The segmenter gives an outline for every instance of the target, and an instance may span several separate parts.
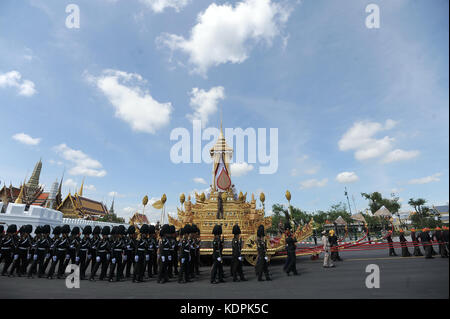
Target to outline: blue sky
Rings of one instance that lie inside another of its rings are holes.
[[[359,193],[379,191],[388,197],[394,191],[402,200],[402,210],[410,209],[406,202],[412,197],[422,197],[436,205],[448,203],[449,157],[448,1],[333,1],[313,0],[295,1],[243,0],[239,1],[183,0],[12,1],[0,1],[0,150],[0,180],[18,185],[29,175],[39,158],[43,159],[42,183],[48,186],[65,171],[65,192],[80,185],[85,175],[88,196],[109,203],[116,191],[116,212],[127,218],[137,209],[144,194],[156,199],[167,193],[167,211],[176,212],[179,194],[207,188],[211,179],[211,166],[207,164],[175,164],[170,161],[170,149],[175,143],[168,138],[173,128],[184,127],[192,133],[192,117],[195,112],[208,119],[207,127],[218,127],[222,107],[224,128],[278,128],[278,171],[270,175],[258,174],[258,162],[231,177],[238,191],[258,194],[262,190],[266,195],[266,211],[275,203],[285,203],[284,194],[288,188],[292,194],[292,204],[313,212],[344,200],[344,186],[354,195],[357,210],[368,207]],[[380,29],[367,29],[365,8],[371,2],[380,7]],[[66,28],[66,5],[76,3],[80,10],[80,28]],[[148,215],[153,221],[159,216],[156,210],[148,209]]]

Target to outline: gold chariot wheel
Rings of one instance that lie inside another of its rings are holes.
[[[254,235],[249,236],[246,240],[244,244],[244,248],[253,251],[249,253],[245,253],[244,257],[247,262],[253,266],[255,266],[257,261],[257,237],[254,233]],[[270,247],[267,239],[266,238],[266,243],[267,247]],[[270,262],[270,256],[268,255],[266,256],[269,258],[268,262]]]

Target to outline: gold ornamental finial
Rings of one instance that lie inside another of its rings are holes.
[[[164,205],[167,199],[166,194],[163,194],[161,198],[161,201],[163,205]]]
[[[79,196],[83,196],[83,190],[84,182],[85,178],[83,178],[81,186],[78,193]]]
[[[290,194],[289,190],[287,190],[285,195],[287,200],[288,200],[289,203],[291,199],[291,192]]]
[[[21,189],[19,194],[15,202],[15,204],[23,204],[23,191],[24,185],[21,185]]]
[[[185,201],[185,195],[183,192],[180,196],[180,201],[181,205],[183,205]]]
[[[142,203],[145,207],[148,203],[148,197],[146,194],[143,198]]]
[[[200,201],[203,201],[201,202],[205,201],[205,199],[206,197],[204,192],[202,192],[200,196]]]
[[[260,196],[260,200],[263,204],[265,201],[265,194],[262,192],[261,192]]]

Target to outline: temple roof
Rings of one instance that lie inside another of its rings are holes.
[[[108,211],[105,205],[101,202],[100,202],[84,197],[77,195],[79,194],[71,195],[70,192],[58,208],[59,211],[67,200],[70,200],[72,207],[83,215],[100,215],[102,216],[108,214]]]
[[[211,148],[210,153],[212,154],[218,152],[226,152],[226,153],[230,152],[232,153],[233,152],[233,148],[229,147],[226,142],[225,137],[224,137],[222,128],[221,126],[220,134],[218,139],[213,147]]]
[[[130,224],[149,224],[149,222],[147,216],[145,214],[141,214],[136,212],[130,219]]]
[[[42,193],[30,204],[33,205],[40,206],[44,206],[49,196],[49,194],[48,192]]]

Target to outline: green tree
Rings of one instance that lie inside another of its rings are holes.
[[[410,216],[411,220],[414,227],[419,228],[429,227],[430,228],[434,228],[441,225],[441,221],[435,220],[433,212],[429,207],[424,205],[428,202],[422,198],[415,199],[411,198],[407,203],[415,209],[415,213]]]
[[[115,214],[114,213],[110,213],[105,215],[99,219],[97,220],[99,221],[106,222],[121,223],[125,223],[125,222],[124,218],[119,217]]]
[[[369,207],[373,215],[376,211],[377,211],[383,206],[385,206],[391,213],[396,214],[397,214],[401,206],[399,202],[399,198],[397,197],[393,197],[392,199],[384,198],[382,197],[381,193],[377,192],[372,192],[374,193],[361,193],[361,196],[368,200],[369,200]]]

